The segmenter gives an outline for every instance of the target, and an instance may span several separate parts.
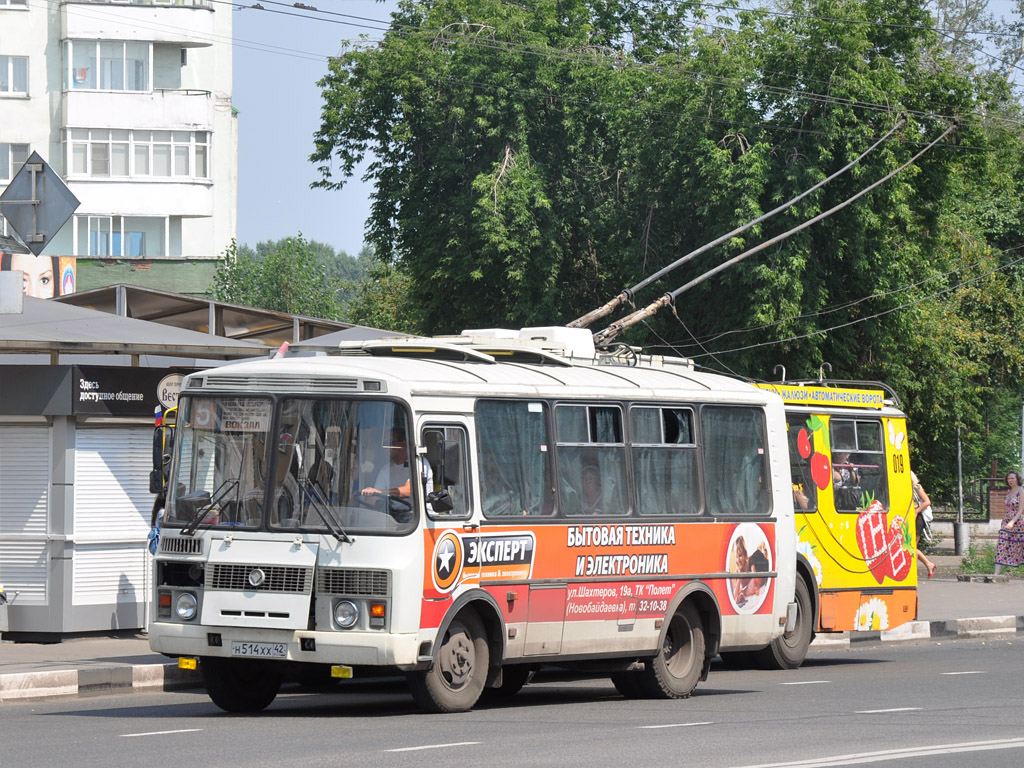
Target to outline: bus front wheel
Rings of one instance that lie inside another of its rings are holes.
[[[275,699],[281,684],[280,664],[256,659],[233,659],[214,657],[203,657],[200,664],[201,673],[209,696],[216,705],[223,710],[234,713],[251,713],[263,710]]]
[[[646,661],[643,671],[639,673],[637,680],[648,697],[657,698],[685,698],[690,696],[699,681],[705,660],[706,639],[702,622],[694,605],[685,605],[678,610],[672,618],[664,637],[661,652],[653,658]]]
[[[467,711],[475,705],[481,694],[488,675],[489,659],[489,649],[483,624],[473,611],[464,611],[454,618],[445,631],[440,643],[435,661],[429,670],[410,673],[408,680],[411,693],[417,702],[424,710],[434,713],[447,713]]]

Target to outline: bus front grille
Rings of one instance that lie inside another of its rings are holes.
[[[320,568],[318,572],[318,592],[328,594],[385,598],[390,596],[390,572],[385,570],[341,569],[343,568]]]
[[[207,568],[206,589],[292,593],[300,594],[309,592],[310,568],[259,565],[253,564],[212,564]],[[249,578],[254,571],[260,571],[263,575],[262,580]],[[253,585],[254,580],[258,582],[258,586]]]

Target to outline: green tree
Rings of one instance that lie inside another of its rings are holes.
[[[227,249],[214,277],[214,297],[218,300],[264,309],[291,313],[326,319],[341,319],[343,310],[338,297],[341,287],[336,279],[328,278],[324,267],[303,237],[299,235],[278,241],[273,247],[266,247],[262,255],[244,246],[238,247],[234,241]]]
[[[908,161],[953,124],[956,133],[856,203],[681,295],[672,308],[624,335],[622,340],[695,356],[701,364],[767,379],[778,362],[794,377],[815,376],[826,361],[838,378],[888,380],[904,397],[916,434],[914,462],[935,472],[927,487],[950,487],[950,425],[960,424],[972,447],[970,472],[987,474],[982,454],[994,451],[1000,410],[1021,397],[1021,361],[1007,352],[1024,317],[1009,254],[1024,229],[1020,108],[1007,77],[966,50],[972,23],[995,24],[977,2],[944,2],[937,9],[955,33],[937,32],[929,4],[918,0],[791,0],[753,11],[666,0],[539,0],[515,5],[493,0],[403,0],[381,44],[346,48],[321,82],[324,109],[313,155],[323,188],[339,188],[368,153],[372,195],[368,237],[383,265],[378,280],[399,279],[409,330],[438,333],[498,325],[559,324],[579,315],[695,248],[787,201],[852,160],[903,117],[905,128],[850,172],[782,214],[664,277],[632,300],[642,305],[723,261],[840,203]]]

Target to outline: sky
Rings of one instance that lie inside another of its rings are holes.
[[[367,28],[384,26],[337,16],[339,24],[287,15],[289,7],[265,2],[264,7],[280,13],[247,8],[234,11],[233,104],[238,111],[239,150],[237,242],[254,248],[258,242],[302,234],[308,240],[317,240],[355,257],[363,246],[364,225],[369,213],[370,185],[362,183],[357,174],[339,192],[308,187],[318,178],[315,166],[307,159],[313,150],[313,136],[320,126],[321,92],[316,84],[327,72],[327,57],[339,54],[342,39],[356,39],[361,33],[378,40],[381,33]],[[305,0],[322,11],[388,21],[396,0]]]
[[[318,177],[314,165],[307,159],[313,150],[313,136],[320,124],[321,93],[316,84],[327,72],[327,58],[340,52],[342,40],[364,35],[377,40],[398,0],[305,0],[320,11],[318,20],[299,16],[303,13],[282,2],[263,2],[264,11],[248,7],[234,10],[234,81],[233,102],[239,113],[239,157],[237,243],[254,247],[259,242],[301,234],[308,240],[317,240],[355,257],[362,250],[371,186],[361,181],[362,169],[339,191],[309,188]],[[1011,15],[1015,0],[989,0],[989,10],[997,15]],[[325,15],[338,23],[324,21]]]

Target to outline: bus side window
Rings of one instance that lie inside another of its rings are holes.
[[[467,432],[462,426],[429,424],[424,427],[423,442],[427,449],[426,459],[429,463],[433,479],[433,486],[426,489],[427,493],[443,491],[447,491],[452,504],[452,510],[435,509],[428,502],[426,511],[433,517],[468,517],[471,509],[470,498],[468,438]],[[447,459],[443,449],[445,443],[458,445],[458,452],[449,452]],[[458,462],[458,466],[452,467],[443,464],[454,459]],[[457,480],[450,484],[445,483],[445,476]]]
[[[813,431],[808,427],[804,416],[790,415],[787,419],[787,427],[792,487],[795,512],[814,512],[818,509],[817,487],[812,476],[810,462],[815,446]]]
[[[747,515],[766,514],[771,510],[767,463],[764,415],[761,410],[748,407],[705,406],[701,411],[701,420],[707,502],[707,511],[713,515]]]
[[[700,512],[697,445],[693,427],[693,413],[691,409],[675,407],[665,408],[636,406],[630,410],[632,433],[632,456],[635,487],[634,502],[640,516],[678,514],[692,515]]]
[[[552,494],[553,482],[550,462],[549,439],[546,403],[530,401],[496,401],[480,400],[476,406],[475,413],[481,505],[485,517],[494,518],[530,515],[549,515],[553,513]]]
[[[833,418],[830,423],[832,448],[833,484],[836,511],[854,512],[867,507],[877,500],[885,509],[889,509],[887,466],[881,422],[877,420],[859,419],[839,419]]]
[[[560,494],[560,508],[564,516],[628,515],[630,511],[626,482],[625,444],[623,434],[621,409],[617,406],[572,404],[560,404],[556,406],[557,460]]]

